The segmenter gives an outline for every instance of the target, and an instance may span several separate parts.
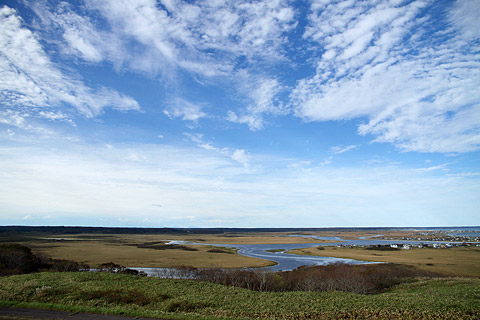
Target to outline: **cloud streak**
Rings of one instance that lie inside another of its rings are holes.
[[[159,5],[154,0],[137,0],[135,1],[85,1],[85,8],[89,13],[100,14],[108,24],[101,24],[84,15],[80,15],[69,5],[64,3],[56,8],[48,1],[33,4],[32,8],[40,18],[42,29],[49,30],[51,39],[60,37],[64,40],[60,46],[63,52],[91,63],[111,62],[118,71],[126,69],[147,73],[155,77],[158,75],[175,82],[179,73],[186,72],[205,78],[207,82],[217,78],[236,87],[242,92],[249,106],[240,110],[240,114],[230,111],[228,119],[234,122],[246,124],[253,130],[260,130],[263,126],[263,114],[277,114],[280,109],[275,101],[275,95],[279,93],[280,84],[274,79],[251,72],[251,68],[261,71],[264,66],[274,65],[279,61],[286,61],[283,47],[287,42],[287,33],[295,28],[294,11],[286,1],[237,1],[230,3],[203,1],[191,4],[181,1],[170,1]]]
[[[117,1],[86,1],[80,9],[66,3],[57,6],[46,0],[29,5],[39,18],[38,28],[47,42],[58,45],[62,53],[93,64],[110,62],[118,72],[133,70],[177,82],[186,74],[207,85],[218,86],[224,90],[231,85],[237,93],[237,105],[225,107],[223,120],[245,125],[254,132],[264,129],[272,118],[292,114],[307,121],[329,121],[358,120],[358,134],[371,137],[375,142],[390,143],[404,151],[458,153],[478,150],[480,143],[480,128],[478,124],[479,115],[480,95],[477,89],[480,85],[478,46],[479,34],[476,25],[477,2],[460,0],[453,3],[439,3],[429,0],[405,1],[373,1],[352,2],[347,0],[312,1],[306,14],[306,27],[299,26],[300,9],[285,1],[236,1],[232,3],[202,1],[194,3],[171,1],[160,4],[153,0]],[[65,75],[50,61],[33,33],[22,27],[20,19],[5,6],[3,41],[5,48],[2,70],[2,99],[10,104],[41,105],[70,104],[89,117],[97,116],[105,107],[137,111],[140,107],[134,99],[109,88],[92,89],[86,86],[76,77]],[[314,76],[298,77],[293,89],[285,84],[289,79],[271,72],[272,67],[294,67],[288,41],[290,35],[304,31],[300,46],[308,46],[312,54],[304,64],[312,63],[315,67]],[[183,103],[171,103],[164,111],[171,118],[195,121],[208,116],[200,107],[181,97]],[[7,36],[18,33],[28,52],[23,59],[13,59],[20,48]],[[444,11],[445,15],[428,15],[429,10]],[[289,93],[289,99],[280,99]]]
[[[198,104],[193,104],[181,98],[177,98],[163,111],[168,117],[173,118],[182,118],[180,119],[196,122],[197,120],[206,116],[206,113],[203,112],[201,106],[197,105]]]
[[[359,146],[353,145],[350,145],[346,146],[336,146],[331,148],[331,151],[335,154],[339,154],[352,150],[356,149]]]
[[[124,219],[124,224],[133,225],[147,219],[150,225],[159,226],[186,223],[189,217],[195,216],[194,226],[216,226],[234,222],[238,226],[309,226],[313,225],[332,226],[363,226],[367,220],[372,225],[394,225],[401,217],[406,225],[455,225],[459,217],[450,215],[453,209],[468,217],[476,217],[475,199],[480,189],[479,175],[444,175],[442,170],[427,168],[420,170],[381,165],[351,168],[321,167],[308,162],[296,167],[297,159],[290,160],[273,169],[247,173],[223,155],[212,154],[209,150],[150,145],[98,147],[65,144],[54,154],[40,147],[2,147],[0,161],[2,183],[0,187],[0,209],[2,221],[9,220],[5,215],[22,217],[28,214],[32,221],[47,214],[54,219],[61,216],[75,217],[102,213],[102,217],[111,223],[116,219]],[[244,161],[244,150],[237,150],[231,155]],[[132,153],[141,155],[142,163],[127,158]],[[263,162],[262,167],[271,169],[272,163]],[[413,219],[409,212],[418,212]],[[133,211],[136,219],[130,219]],[[476,223],[467,219],[465,223]]]
[[[4,118],[3,122],[25,128],[24,123],[28,117],[38,117],[53,120],[64,120],[71,116],[54,109],[64,105],[73,106],[77,112],[86,117],[93,117],[98,115],[107,107],[118,110],[140,110],[139,104],[132,98],[110,88],[102,87],[95,89],[88,87],[78,78],[64,73],[51,61],[38,40],[36,35],[22,25],[22,20],[13,9],[4,6],[0,10],[0,98],[3,105],[8,109],[2,113],[10,117]],[[17,119],[12,121],[12,114]],[[71,110],[66,112],[71,114]]]
[[[325,52],[317,63],[316,76],[300,80],[292,95],[295,114],[309,121],[322,121],[367,118],[366,122],[360,125],[358,130],[361,135],[373,134],[375,142],[389,142],[406,151],[435,152],[466,152],[479,149],[480,126],[478,121],[470,121],[466,118],[479,119],[480,94],[477,89],[480,84],[478,53],[474,47],[464,41],[465,37],[478,39],[478,33],[471,22],[476,11],[460,1],[448,17],[452,27],[447,34],[440,33],[427,36],[425,28],[428,24],[426,18],[418,18],[419,13],[426,7],[435,5],[429,1],[416,1],[408,3],[373,2],[366,1],[359,5],[344,1],[329,3],[312,3],[309,21],[304,37],[316,42],[324,48]]]

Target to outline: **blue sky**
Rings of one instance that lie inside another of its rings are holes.
[[[269,1],[161,1],[149,0],[19,1],[3,0],[0,7],[0,225],[52,225],[182,227],[287,227],[480,225],[480,2],[471,0],[443,1],[364,0]]]

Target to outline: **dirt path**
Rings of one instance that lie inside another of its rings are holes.
[[[145,320],[160,320],[160,319],[129,317],[125,316],[107,315],[96,314],[76,313],[71,313],[63,311],[50,310],[36,309],[18,308],[14,308],[0,307],[0,320],[58,320],[62,319],[75,320]]]

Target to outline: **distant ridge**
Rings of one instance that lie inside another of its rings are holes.
[[[158,228],[126,227],[91,227],[69,226],[0,226],[0,235],[5,236],[9,233],[39,233],[62,234],[215,234],[232,233],[255,232],[308,232],[331,231],[346,231],[361,230],[365,231],[372,230],[405,230],[414,229],[433,230],[471,229],[480,230],[480,226],[462,226],[440,227],[334,227],[312,228],[168,228],[170,227]]]

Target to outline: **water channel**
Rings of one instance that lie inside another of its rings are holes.
[[[275,262],[276,264],[262,269],[274,272],[292,270],[301,266],[318,265],[325,265],[338,262],[350,264],[364,264],[377,263],[358,260],[338,258],[334,257],[311,256],[287,254],[286,251],[303,248],[307,248],[321,246],[334,246],[341,245],[350,246],[352,245],[359,246],[401,244],[415,245],[424,244],[442,244],[449,243],[454,244],[460,242],[436,241],[422,241],[400,240],[380,240],[372,238],[355,240],[348,240],[337,237],[322,237],[307,235],[292,235],[290,236],[299,237],[312,238],[320,240],[329,240],[335,242],[282,244],[248,244],[243,245],[194,243],[185,241],[173,241],[169,243],[196,245],[210,245],[235,248],[238,249],[238,254],[250,257],[258,258]],[[143,271],[149,275],[164,277],[174,277],[175,269],[167,268],[142,268],[132,267],[132,269]]]

